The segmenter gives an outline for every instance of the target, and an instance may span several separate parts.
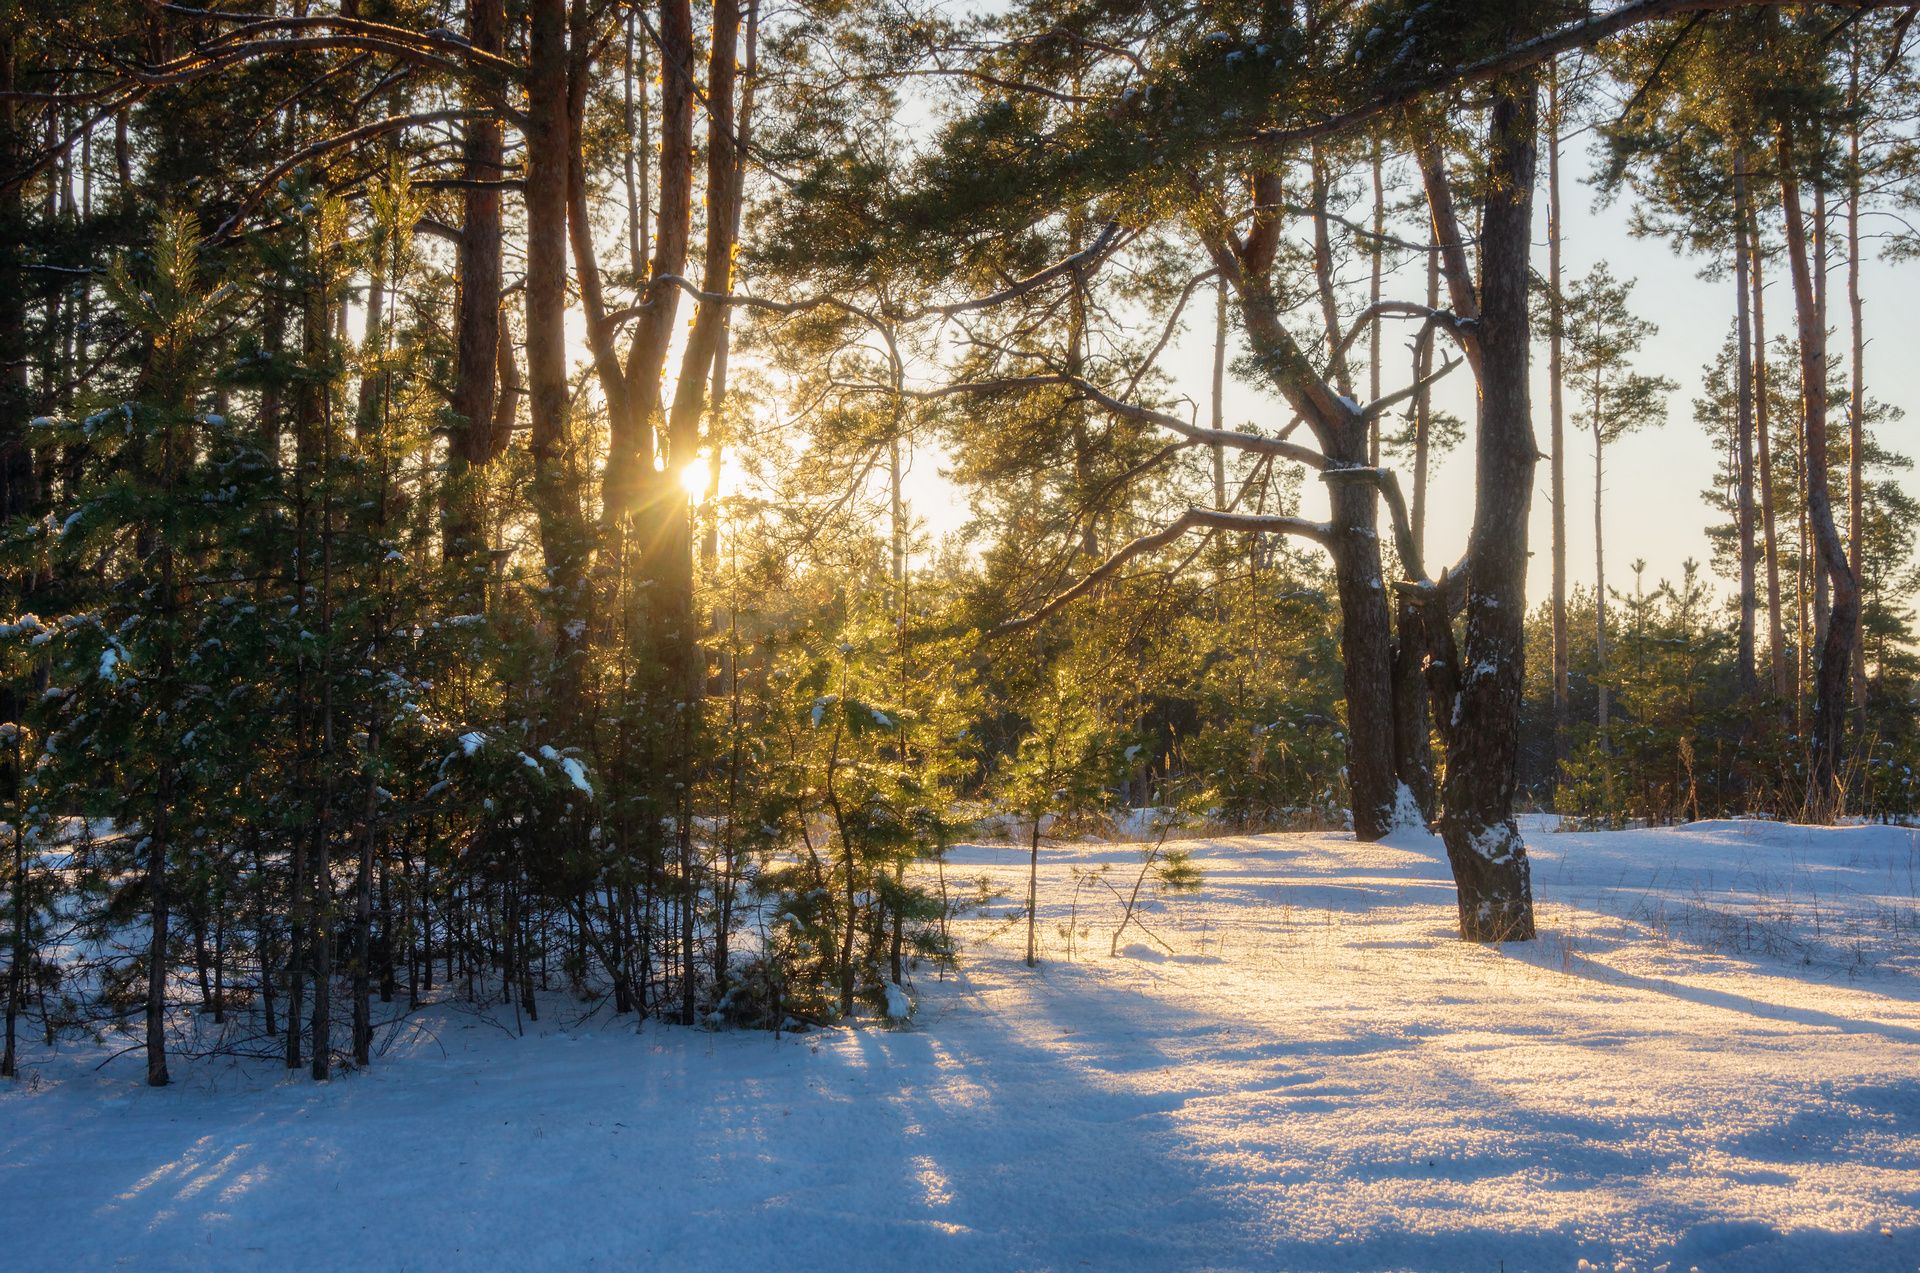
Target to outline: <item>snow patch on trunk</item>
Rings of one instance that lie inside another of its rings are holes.
[[[1405,782],[1401,781],[1397,785],[1395,804],[1391,817],[1391,829],[1428,830],[1425,814],[1417,797]]]

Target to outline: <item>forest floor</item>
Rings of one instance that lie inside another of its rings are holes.
[[[1107,953],[1120,908],[1104,884],[1078,884],[1070,867],[1099,868],[1125,893],[1140,860],[1137,846],[1071,843],[1042,849],[1042,966],[1023,967],[1024,852],[962,847],[949,878],[988,876],[1005,896],[963,923],[960,972],[918,977],[914,1021],[776,1037],[577,1018],[555,994],[537,1028],[445,1004],[419,1013],[371,1070],[318,1086],[263,1062],[181,1062],[171,1089],[145,1089],[136,1055],[97,1068],[112,1048],[30,1052],[28,1082],[0,1093],[0,1265],[26,1273],[95,1269],[546,1269],[1301,1269],[1915,1270],[1920,1257],[1920,832],[1713,822],[1676,830],[1560,835],[1530,826],[1542,940],[1486,949],[1453,941],[1453,899],[1438,840],[1412,833],[1370,846],[1336,834],[1293,834],[1193,843],[1205,879],[1199,893],[1155,900],[1115,957]],[[1082,933],[1063,934],[1077,892]]]

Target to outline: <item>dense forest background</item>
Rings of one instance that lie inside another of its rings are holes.
[[[19,1037],[143,1021],[150,1082],[166,1082],[168,1050],[269,1051],[320,1076],[372,1060],[375,1006],[452,988],[536,1015],[552,993],[606,994],[618,1012],[779,1028],[886,1008],[915,963],[952,958],[945,922],[970,896],[942,859],[958,835],[1086,833],[1146,806],[1239,831],[1349,824],[1362,839],[1434,819],[1460,884],[1463,937],[1526,938],[1534,921],[1515,808],[1551,808],[1583,827],[1723,816],[1907,819],[1920,809],[1915,520],[1899,410],[1864,381],[1861,262],[1915,250],[1912,9],[1898,5],[1435,3],[1020,3],[977,14],[898,4],[565,0],[13,0],[0,8],[0,488],[3,531],[6,1070]],[[1656,332],[1625,278],[1560,268],[1563,145],[1598,146],[1600,184],[1726,295],[1726,347],[1692,404],[1640,364]],[[1606,518],[1632,516],[1632,484],[1566,490],[1562,457],[1659,424],[1704,432],[1725,457],[1706,504],[1716,555],[1668,581],[1604,557]],[[1470,549],[1458,563],[1426,561],[1432,474],[1444,462],[1474,469]],[[904,470],[937,454],[971,513],[960,534],[927,536]],[[1598,589],[1569,586],[1563,519],[1592,516]],[[1212,385],[1183,384],[1163,356],[1194,336],[1212,341]],[[1556,534],[1526,543],[1535,464],[1547,465]],[[1260,385],[1272,415],[1228,422],[1228,379]],[[1551,595],[1525,595],[1528,553],[1552,554]],[[1442,380],[1473,386],[1471,420],[1435,404]],[[1548,364],[1549,401],[1530,400],[1533,359]],[[1169,885],[1192,882],[1177,852],[1157,865]]]

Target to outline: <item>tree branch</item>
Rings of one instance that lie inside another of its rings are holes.
[[[1326,460],[1320,453],[1308,447],[1264,435],[1199,427],[1171,414],[1117,398],[1079,377],[1058,372],[955,384],[927,390],[903,390],[904,395],[927,401],[965,394],[988,394],[1048,386],[1066,387],[1077,391],[1082,397],[1123,418],[1164,428],[1194,443],[1229,447],[1239,450],[1282,457],[1315,469],[1325,468]]]
[[[1165,546],[1195,527],[1243,532],[1292,534],[1331,547],[1334,535],[1332,526],[1291,516],[1224,512],[1220,510],[1190,508],[1169,526],[1131,541],[1087,574],[1081,581],[1060,593],[1026,616],[1003,623],[993,630],[993,635],[1007,635],[1031,628],[1071,602],[1101,586],[1132,559]]]
[[[1634,26],[1672,16],[1772,6],[1776,0],[1633,0],[1610,10],[1510,46],[1498,54],[1468,64],[1408,80],[1379,92],[1363,105],[1309,124],[1259,130],[1246,137],[1249,144],[1268,150],[1285,150],[1306,142],[1345,133],[1379,117],[1441,92],[1473,86],[1542,64],[1561,53],[1588,46]],[[1828,4],[1854,9],[1913,9],[1915,0],[1822,0]]]

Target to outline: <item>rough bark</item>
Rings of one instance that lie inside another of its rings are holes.
[[[535,0],[531,7],[526,178],[527,259],[525,301],[531,454],[535,465],[531,491],[557,617],[555,712],[565,712],[579,671],[573,664],[585,632],[581,621],[586,543],[575,482],[565,330],[569,155],[575,143],[569,120],[566,0]]]
[[[1482,221],[1481,400],[1475,482],[1476,500],[1467,577],[1464,657],[1437,667],[1438,701],[1454,704],[1440,720],[1447,745],[1442,834],[1456,882],[1461,936],[1474,941],[1528,940],[1535,936],[1529,864],[1513,812],[1524,667],[1524,634],[1528,520],[1537,454],[1529,400],[1529,256],[1537,123],[1536,77],[1522,72],[1500,82],[1494,93],[1487,146],[1489,187]],[[1429,626],[1452,644],[1445,606],[1429,605]]]
[[[1399,802],[1399,778],[1396,764],[1393,630],[1384,585],[1377,525],[1378,490],[1370,480],[1335,480],[1329,483],[1336,586],[1341,603],[1343,678],[1348,718],[1348,773],[1354,833],[1360,840],[1377,840],[1392,831]],[[1366,466],[1367,438],[1364,422],[1343,429],[1338,446],[1329,457],[1330,469]]]
[[[464,558],[484,548],[470,471],[498,454],[493,435],[496,416],[496,369],[502,334],[500,299],[502,284],[502,194],[496,183],[504,178],[504,142],[499,122],[482,118],[467,121],[463,153],[463,175],[469,184],[462,190],[463,222],[456,256],[459,287],[456,322],[456,371],[450,406],[457,421],[449,452],[449,479],[444,551],[449,560]],[[469,0],[467,8],[468,36],[477,50],[497,54],[502,52],[506,22],[503,0]]]

